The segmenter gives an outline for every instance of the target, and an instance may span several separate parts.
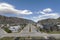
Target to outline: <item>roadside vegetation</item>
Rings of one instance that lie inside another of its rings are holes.
[[[14,38],[12,37],[3,37],[5,38],[0,38],[0,40],[14,40]]]
[[[2,28],[8,33],[12,33],[13,32],[6,27]]]
[[[0,40],[60,40],[60,39],[57,39],[53,37],[49,37],[46,39],[43,37],[3,37],[5,38],[0,38]]]

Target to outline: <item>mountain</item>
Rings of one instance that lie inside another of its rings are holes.
[[[37,23],[44,25],[49,25],[60,24],[60,17],[56,19],[49,19],[39,20]]]
[[[25,24],[32,23],[36,23],[34,21],[22,18],[13,17],[9,17],[0,15],[0,24]]]
[[[56,19],[48,19],[40,20],[36,23],[41,24],[43,25],[43,29],[40,29],[45,31],[48,32],[59,31],[60,31],[60,26],[57,25],[60,25],[60,17]]]

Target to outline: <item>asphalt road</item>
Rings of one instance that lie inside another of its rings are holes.
[[[51,36],[56,38],[60,38],[60,34],[51,34],[43,33],[39,32],[41,31],[37,32],[37,28],[33,25],[32,24],[28,24],[20,33],[5,33],[5,31],[0,28],[0,38],[1,36],[6,37],[45,37],[43,36],[50,37]]]
[[[4,30],[0,28],[0,38],[4,36],[3,35],[7,34]]]

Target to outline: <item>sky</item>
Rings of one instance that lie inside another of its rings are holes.
[[[35,21],[36,22],[40,20],[51,18],[54,18],[55,19],[60,17],[60,0],[0,0],[0,15],[2,15],[10,17],[14,17],[23,18]]]

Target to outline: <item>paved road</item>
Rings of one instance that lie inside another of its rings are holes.
[[[48,35],[56,38],[60,38],[60,34],[50,34]]]
[[[1,37],[6,34],[7,34],[4,30],[0,28],[0,37]]]
[[[39,37],[44,36],[48,36],[48,34],[44,33],[39,32],[41,31],[37,32],[37,28],[33,25],[32,24],[28,24],[20,33],[10,33],[3,36],[8,37],[29,37],[27,36],[34,37]]]
[[[36,27],[34,25],[30,24],[29,24],[20,32],[20,36],[26,36],[24,37],[29,36],[35,36],[33,37],[37,36],[48,35],[45,33],[41,33],[40,31],[38,32]]]
[[[37,28],[31,24],[29,24],[19,33],[22,34],[26,34],[31,33],[29,34],[33,33],[31,34],[36,33],[37,33]]]
[[[47,37],[52,36],[58,38],[60,37],[60,34],[49,34],[45,33],[37,32],[37,28],[33,25],[32,24],[28,24],[20,33],[11,33],[7,34],[3,31],[2,30],[1,28],[0,31],[0,35],[3,35],[5,37],[30,37],[28,36],[33,37],[40,37],[49,36]]]

